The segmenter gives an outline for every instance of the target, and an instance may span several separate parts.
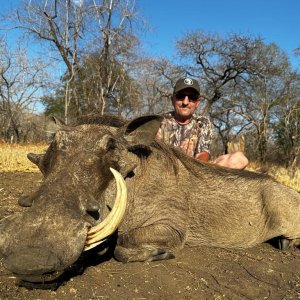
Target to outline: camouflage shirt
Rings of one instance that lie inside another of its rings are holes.
[[[174,147],[179,148],[188,155],[194,157],[199,153],[205,151],[209,153],[209,148],[211,143],[212,137],[212,125],[210,121],[207,117],[203,116],[193,116],[192,120],[188,124],[184,125],[177,123],[173,116],[173,112],[169,112],[164,115],[164,119],[159,130],[157,134],[157,138]]]

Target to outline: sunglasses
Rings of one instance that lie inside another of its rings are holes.
[[[177,100],[182,100],[186,98],[184,97],[188,97],[189,101],[191,102],[195,102],[199,99],[199,95],[197,94],[185,95],[187,94],[181,93],[180,92],[175,94]]]

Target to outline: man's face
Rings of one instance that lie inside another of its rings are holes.
[[[192,116],[196,109],[200,103],[200,97],[195,90],[190,88],[186,88],[178,92],[172,96],[172,102],[175,109],[175,116],[176,118],[179,122],[183,122],[189,120]]]

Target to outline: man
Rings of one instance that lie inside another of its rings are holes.
[[[204,116],[196,116],[195,112],[201,101],[199,84],[196,80],[189,78],[182,78],[177,81],[174,88],[173,94],[171,98],[174,110],[164,115],[164,119],[158,132],[157,137],[166,143],[179,148],[188,155],[203,161],[208,161],[210,158],[210,153],[209,149],[212,138],[212,126],[210,120]],[[213,162],[224,167],[239,169],[243,169],[248,165],[248,160],[242,152],[235,152],[235,153],[223,155],[218,158]]]

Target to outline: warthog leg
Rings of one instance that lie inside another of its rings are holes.
[[[282,237],[278,239],[278,246],[280,250],[286,250],[290,248],[295,248],[300,246],[300,239],[287,239]]]
[[[178,231],[167,225],[158,224],[139,228],[126,233],[121,234],[118,238],[118,244],[114,252],[114,255],[116,259],[123,262],[144,261],[152,261],[157,260],[170,259],[175,257],[171,250],[182,246],[183,242],[183,234],[180,234]]]

